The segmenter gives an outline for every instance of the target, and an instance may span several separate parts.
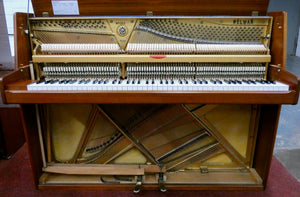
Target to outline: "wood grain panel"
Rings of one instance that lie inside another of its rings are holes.
[[[62,92],[54,91],[50,92],[28,91],[23,91],[6,91],[5,94],[7,103],[109,103],[113,104],[120,103],[142,103],[146,104],[161,103],[196,103],[219,104],[233,104],[231,103],[240,104],[297,104],[298,93],[296,91],[278,92],[220,92],[216,91],[206,92],[148,92],[133,92],[135,91],[127,92],[100,92],[86,91],[78,92],[74,91],[66,92]]]
[[[0,78],[0,90],[3,104],[4,103],[6,103],[6,99],[4,91],[6,89],[6,85],[13,82],[19,81],[28,80],[30,75],[29,72],[29,67],[26,67],[19,69],[15,71],[9,73],[5,75]]]
[[[35,110],[35,105],[33,104],[24,104],[26,105],[21,105],[21,114],[25,137],[27,144],[28,148],[28,152],[32,170],[34,182],[36,187],[38,186],[39,178],[42,174],[42,169],[43,165],[42,160],[42,155],[41,151],[39,138],[38,133],[37,122]]]
[[[104,0],[100,1],[94,0],[78,0],[79,11],[81,16],[98,16],[121,15],[146,15],[146,11],[152,11],[154,15],[158,16],[163,15],[243,15],[247,16],[251,15],[252,11],[258,11],[258,15],[265,15],[268,7],[269,0],[233,0],[229,1],[219,0],[192,0],[187,2],[183,0],[150,0],[152,1],[142,0],[137,1],[131,0],[118,0],[114,1],[110,0]],[[33,8],[36,16],[42,16],[42,12],[48,12],[49,16],[53,16],[53,12],[51,0],[32,0]]]
[[[21,119],[20,110],[20,108],[16,106],[4,105],[1,104],[0,107],[0,157],[10,158],[24,143],[25,141]],[[1,149],[5,149],[2,155]]]
[[[259,123],[257,141],[256,146],[256,150],[254,155],[254,159],[253,166],[256,170],[260,177],[262,178],[264,186],[266,186],[272,158],[274,145],[275,143],[276,136],[279,118],[281,107],[281,105],[262,105],[261,107],[261,111]]]
[[[273,21],[272,32],[270,48],[271,56],[271,63],[276,65],[284,69],[285,69],[286,65],[286,59],[287,39],[287,13],[283,11],[278,11],[280,12],[274,12],[268,13],[268,15],[273,17]]]
[[[24,30],[28,30],[27,23],[27,14],[25,13],[15,13],[14,18],[14,33],[15,47],[14,45],[15,51],[15,70],[16,70],[21,67],[28,65],[30,60],[31,60],[31,51],[30,47],[29,36],[25,34]],[[28,15],[32,17],[32,14]]]

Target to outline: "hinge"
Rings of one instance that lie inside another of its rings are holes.
[[[146,14],[146,16],[153,16],[153,11],[147,11]]]
[[[200,166],[200,172],[203,173],[208,173],[209,171],[208,172],[208,167],[206,166]]]
[[[259,15],[259,11],[252,11],[251,14],[253,16],[258,16]]]
[[[239,167],[239,171],[245,173],[243,172],[247,172],[250,171],[246,168],[242,168],[244,167],[240,168]]]
[[[45,17],[49,17],[49,13],[47,12],[42,12],[42,16]]]

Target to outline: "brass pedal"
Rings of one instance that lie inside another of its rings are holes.
[[[142,185],[142,179],[143,179],[142,175],[138,175],[140,176],[137,176],[137,181],[135,187],[133,191],[135,193],[139,193],[141,189]]]

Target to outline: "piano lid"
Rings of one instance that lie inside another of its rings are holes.
[[[182,0],[132,0],[120,0],[116,1],[110,0],[66,0],[73,2],[78,2],[79,14],[81,16],[121,16],[138,15],[145,16],[148,11],[152,12],[154,16],[180,15],[185,16],[191,16],[195,15],[200,16],[220,15],[243,16],[251,16],[254,12],[260,16],[266,15],[269,2],[269,0],[193,0],[188,1]],[[60,0],[32,0],[33,7],[35,15],[39,17],[46,13],[50,16],[63,16],[61,15],[54,15],[52,3]]]

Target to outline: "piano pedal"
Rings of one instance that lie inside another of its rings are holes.
[[[158,182],[159,190],[162,192],[166,192],[167,190],[165,186],[165,182],[164,178],[165,178],[163,173],[161,172],[159,173]]]
[[[142,182],[143,176],[142,175],[138,175],[137,177],[137,181],[134,189],[133,192],[137,194],[138,193],[140,192],[142,186]]]
[[[112,176],[117,180],[119,181],[128,182],[132,182],[133,180],[129,178],[120,177],[116,175]]]
[[[107,184],[120,184],[120,181],[119,181],[105,180],[103,176],[101,176],[100,179],[102,183]]]

